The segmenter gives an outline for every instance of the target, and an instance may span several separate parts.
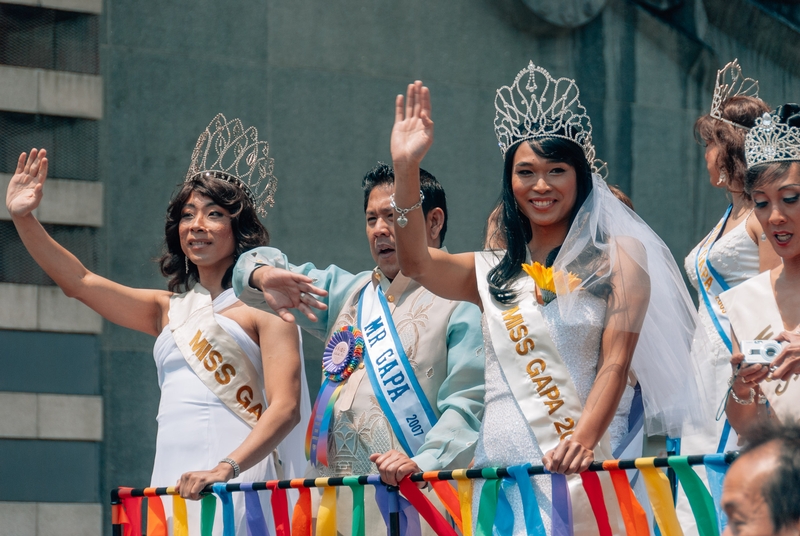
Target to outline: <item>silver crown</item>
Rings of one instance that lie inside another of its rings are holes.
[[[745,155],[748,169],[758,164],[787,161],[800,161],[800,128],[781,123],[779,117],[765,112],[762,117],[756,119],[755,124],[748,133],[745,140]]]
[[[511,86],[504,86],[497,90],[495,100],[496,114],[494,124],[499,147],[504,158],[511,146],[521,141],[555,137],[571,140],[581,147],[594,172],[604,174],[606,170],[604,162],[595,159],[595,148],[592,142],[592,125],[585,108],[580,104],[578,87],[573,79],[565,78],[554,79],[547,70],[536,65],[531,61],[527,67],[519,72]]]
[[[750,128],[729,120],[723,117],[721,109],[724,103],[734,96],[743,96],[758,97],[759,85],[758,81],[751,78],[745,78],[738,63],[738,59],[734,59],[717,72],[716,82],[711,107],[710,116],[738,128],[747,129]]]
[[[274,196],[277,186],[277,180],[273,173],[274,160],[268,156],[269,146],[267,142],[258,140],[258,134],[255,127],[244,128],[239,118],[228,121],[222,113],[216,115],[197,140],[192,156],[191,164],[186,175],[185,183],[203,174],[226,181],[243,189],[259,215],[267,215],[266,206],[274,206]]]

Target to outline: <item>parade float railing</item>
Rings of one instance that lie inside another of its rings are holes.
[[[541,466],[522,466],[425,472],[410,475],[396,487],[387,485],[376,475],[370,475],[207,485],[201,500],[201,536],[211,535],[218,497],[222,505],[224,536],[235,535],[232,493],[244,492],[248,536],[312,536],[311,488],[322,488],[322,496],[316,518],[316,534],[321,536],[336,535],[336,487],[347,486],[353,490],[352,536],[364,536],[364,487],[371,486],[384,489],[388,497],[386,516],[389,536],[401,535],[401,517],[410,510],[401,506],[401,502],[408,504],[441,536],[456,536],[457,532],[419,489],[417,482],[429,482],[463,536],[489,536],[495,526],[500,534],[511,533],[514,516],[504,492],[504,486],[518,485],[522,499],[527,533],[536,536],[547,536],[529,476],[550,474],[553,494],[551,516],[553,536],[573,535],[571,506],[565,475],[550,473]],[[722,484],[727,468],[738,453],[613,460],[592,463],[588,470],[579,475],[590,502],[601,536],[610,536],[612,532],[598,472],[609,473],[628,536],[646,536],[651,533],[646,514],[632,491],[626,470],[638,470],[644,481],[655,520],[662,536],[682,536],[670,482],[662,468],[673,470],[685,493],[694,516],[700,536],[718,536],[724,528],[725,519],[719,508]],[[173,495],[173,536],[187,536],[186,504],[173,487],[139,489],[120,487],[111,491],[112,529],[114,536],[142,536],[142,498],[148,498],[146,536],[167,536],[167,523],[161,496]],[[268,490],[274,521],[272,531],[267,528],[258,492]],[[480,493],[478,516],[472,514],[472,483],[476,478],[485,481]],[[298,489],[300,497],[290,515],[287,489]],[[705,466],[709,484],[708,488],[691,466]]]

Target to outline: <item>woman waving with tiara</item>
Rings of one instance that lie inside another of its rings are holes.
[[[507,466],[543,463],[550,472],[569,475],[585,470],[592,461],[607,459],[624,440],[627,422],[612,422],[620,404],[630,407],[634,383],[640,383],[649,433],[677,433],[698,399],[688,354],[695,325],[694,308],[669,250],[648,226],[611,193],[599,174],[605,166],[595,158],[591,124],[573,79],[554,79],[546,70],[531,63],[512,82],[497,91],[495,130],[504,160],[499,230],[505,250],[450,254],[424,247],[417,168],[433,142],[430,93],[419,81],[409,85],[406,97],[398,96],[391,147],[396,177],[395,211],[397,248],[402,271],[441,297],[477,303],[484,313],[486,408],[475,459],[476,467]],[[574,534],[596,534],[599,530],[579,477],[517,478],[518,486],[501,486],[514,516],[497,516],[496,527],[501,533],[524,534],[539,522],[554,532],[574,514]],[[606,500],[613,533],[624,532],[619,511],[612,511],[615,500]],[[478,488],[473,501],[478,527],[485,534],[493,530],[479,514]],[[530,495],[537,497],[540,509],[531,507]]]
[[[245,129],[238,119],[229,122],[220,113],[199,137],[186,178],[167,208],[164,253],[159,262],[170,290],[135,289],[114,282],[88,271],[75,256],[55,242],[33,215],[43,196],[48,163],[44,149],[21,154],[7,191],[6,205],[21,238],[33,258],[67,295],[83,302],[111,322],[157,337],[154,352],[161,394],[152,487],[175,485],[183,498],[197,499],[206,484],[230,481],[259,481],[304,474],[303,430],[296,426],[310,411],[296,327],[240,303],[232,292],[231,275],[235,261],[243,251],[267,244],[270,237],[256,215],[272,202],[276,182],[266,142],[258,142],[256,128]],[[199,534],[200,504],[194,501],[187,503],[188,516],[172,516],[171,501],[164,502],[171,527],[188,522],[189,534]],[[235,494],[238,533],[244,533],[244,494]],[[222,515],[216,515],[214,533],[222,534]],[[267,524],[271,516],[266,501],[262,501]]]

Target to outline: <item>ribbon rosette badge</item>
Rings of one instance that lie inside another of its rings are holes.
[[[545,305],[551,302],[557,297],[556,290],[556,279],[560,285],[565,282],[570,292],[576,290],[581,284],[582,280],[571,272],[566,274],[566,281],[563,280],[565,276],[563,272],[554,272],[553,267],[545,267],[540,262],[535,262],[531,265],[523,263],[522,268],[534,281],[536,285],[536,296],[537,300],[540,305]]]
[[[328,434],[334,405],[345,382],[359,366],[362,360],[365,345],[362,333],[356,328],[352,326],[344,326],[332,334],[323,354],[322,365],[324,379],[316,399],[307,431],[306,440],[306,456],[315,465],[319,462],[327,466],[327,452]]]

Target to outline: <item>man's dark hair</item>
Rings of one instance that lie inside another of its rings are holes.
[[[441,185],[433,175],[420,167],[420,183],[424,198],[422,206],[423,213],[426,218],[432,208],[441,208],[444,214],[443,224],[439,234],[440,246],[443,244],[447,228],[447,220],[448,216],[445,192]],[[394,185],[394,171],[392,167],[383,163],[379,163],[365,175],[362,181],[362,187],[364,194],[364,211],[366,212],[370,195],[374,187],[385,185]]]
[[[751,453],[774,442],[778,448],[777,465],[772,475],[768,477],[762,488],[762,495],[769,507],[774,530],[777,533],[786,526],[800,522],[800,425],[796,422],[789,422],[782,424],[771,421],[761,422],[749,429],[747,434],[748,444],[742,449],[741,454]]]

